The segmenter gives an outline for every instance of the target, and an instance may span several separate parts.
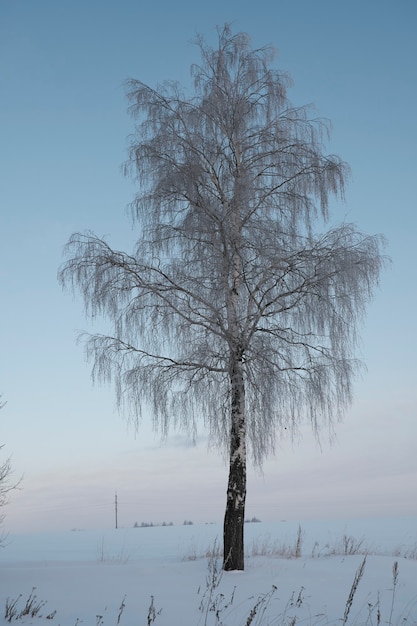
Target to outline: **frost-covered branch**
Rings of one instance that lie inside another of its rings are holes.
[[[218,48],[211,48],[201,37],[197,40],[202,62],[191,67],[195,87],[189,96],[172,80],[155,89],[135,79],[128,82],[129,109],[137,124],[132,136],[126,172],[139,183],[131,208],[133,225],[138,228],[138,240],[131,255],[113,249],[106,241],[91,233],[73,235],[67,245],[65,262],[58,275],[63,286],[81,292],[87,316],[104,315],[112,325],[108,334],[87,336],[86,347],[96,381],[114,382],[118,401],[138,420],[144,406],[150,407],[155,427],[166,435],[170,424],[195,431],[200,420],[208,427],[212,440],[228,448],[230,465],[225,537],[242,530],[246,483],[246,448],[259,466],[272,450],[282,429],[293,431],[307,419],[317,434],[323,425],[331,429],[351,401],[353,381],[360,365],[355,356],[361,324],[385,260],[381,253],[384,238],[366,235],[350,223],[328,228],[331,200],[342,199],[349,168],[338,156],[326,154],[323,144],[330,128],[327,122],[313,116],[309,106],[295,107],[288,98],[289,77],[274,67],[271,47],[252,49],[246,33],[233,34],[228,25],[218,31]],[[242,563],[225,550],[225,566],[240,568]]]

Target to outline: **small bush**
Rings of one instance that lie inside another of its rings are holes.
[[[365,544],[365,538],[363,537],[358,539],[351,535],[343,534],[342,538],[332,544],[328,543],[323,546],[321,549],[318,541],[315,542],[312,550],[312,556],[313,558],[341,555],[345,556],[364,555],[375,553],[375,551]]]

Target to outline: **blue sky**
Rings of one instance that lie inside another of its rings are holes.
[[[417,303],[416,218],[417,72],[417,6],[413,0],[389,1],[279,0],[190,2],[89,1],[0,0],[0,238],[0,389],[7,404],[0,413],[0,443],[7,444],[1,454],[12,454],[16,478],[23,474],[22,489],[14,494],[7,511],[6,527],[11,530],[112,526],[114,492],[118,492],[120,524],[130,526],[136,521],[221,521],[225,504],[226,468],[217,451],[209,450],[203,433],[197,448],[175,433],[162,445],[145,420],[137,434],[115,410],[112,390],[92,386],[82,347],[75,344],[76,330],[91,328],[83,317],[82,302],[62,293],[56,279],[65,242],[73,231],[91,229],[128,251],[134,238],[125,210],[136,188],[120,174],[133,124],[128,115],[123,82],[131,76],[153,85],[170,78],[189,85],[189,67],[199,56],[192,42],[196,32],[215,42],[215,26],[233,21],[235,30],[248,31],[256,47],[271,43],[278,49],[277,66],[293,75],[290,97],[295,104],[315,103],[319,115],[330,118],[334,127],[327,151],[339,154],[353,168],[345,205],[333,206],[333,221],[352,220],[365,232],[386,234],[392,265],[385,273],[363,328],[360,355],[369,371],[356,385],[355,401],[337,430],[337,440],[331,447],[324,431],[320,448],[306,426],[297,444],[279,443],[276,456],[266,463],[263,476],[250,472],[246,513],[265,519],[390,515],[416,515],[417,351],[415,312]]]

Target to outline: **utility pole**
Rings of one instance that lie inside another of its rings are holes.
[[[115,527],[117,530],[118,526],[118,509],[117,496],[117,492],[115,492]]]

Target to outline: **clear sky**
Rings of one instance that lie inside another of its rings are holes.
[[[261,475],[250,469],[246,515],[268,520],[389,515],[417,515],[417,378],[416,353],[417,264],[416,259],[417,205],[415,189],[417,173],[417,3],[413,0],[352,0],[343,3],[332,0],[212,0],[203,4],[192,0],[146,2],[137,0],[0,0],[0,355],[0,391],[8,404],[0,411],[0,443],[6,444],[0,455],[11,455],[16,478],[23,474],[22,489],[14,494],[7,509],[6,530],[21,531],[113,526],[114,492],[118,491],[119,525],[131,526],[136,521],[221,521],[224,510],[227,472],[223,459],[208,447],[203,433],[196,448],[175,432],[164,444],[154,437],[146,418],[137,433],[115,409],[113,390],[93,386],[81,346],[75,344],[76,330],[92,328],[83,316],[82,302],[61,291],[56,279],[64,245],[72,231],[90,229],[129,252],[134,237],[125,210],[136,188],[120,174],[133,124],[128,115],[123,82],[131,76],[153,85],[170,78],[190,84],[189,67],[199,56],[191,41],[198,32],[215,44],[215,26],[233,21],[234,29],[249,32],[256,47],[271,43],[279,50],[277,65],[291,74],[295,84],[289,95],[295,104],[315,103],[319,115],[332,119],[333,133],[327,151],[339,154],[353,168],[345,205],[333,206],[334,222],[353,221],[365,232],[386,234],[393,266],[385,272],[363,328],[360,355],[369,371],[356,385],[355,401],[337,430],[337,441],[330,445],[325,431],[318,447],[306,426],[297,444],[282,441]]]

